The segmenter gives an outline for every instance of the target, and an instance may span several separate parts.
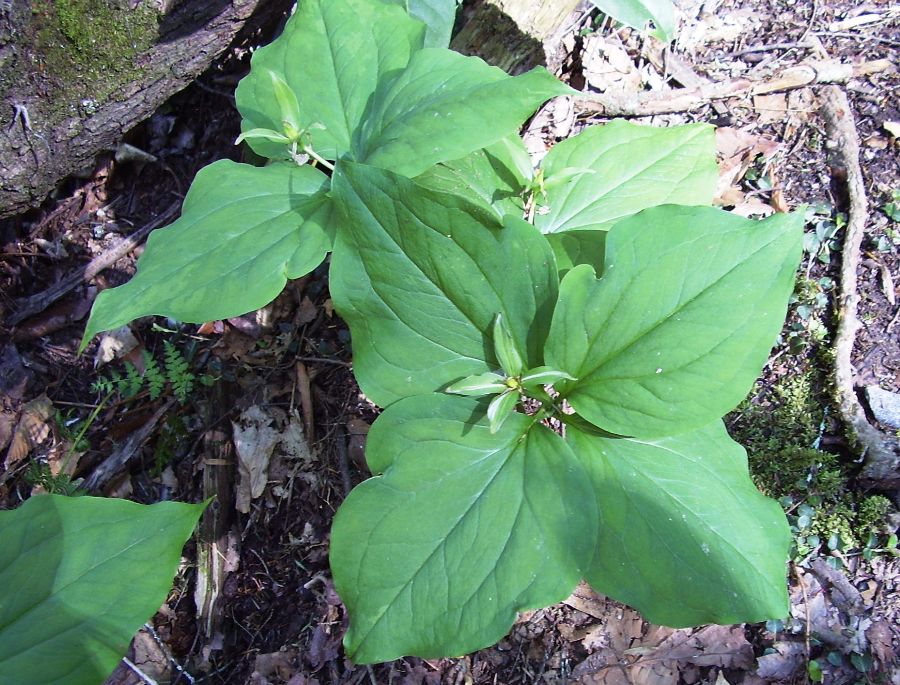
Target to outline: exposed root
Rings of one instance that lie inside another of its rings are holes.
[[[863,175],[859,160],[859,140],[850,104],[844,91],[835,85],[822,90],[820,111],[825,122],[832,155],[832,168],[840,168],[844,176],[849,198],[848,219],[842,252],[840,283],[841,290],[838,302],[838,326],[835,344],[835,380],[841,417],[852,433],[863,458],[862,480],[881,487],[900,487],[900,441],[883,433],[870,424],[856,394],[854,384],[855,371],[852,364],[852,354],[856,333],[860,325],[857,315],[859,297],[857,289],[857,271],[861,254],[861,245],[868,216],[868,206]]]

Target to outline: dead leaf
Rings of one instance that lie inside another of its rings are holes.
[[[887,621],[880,619],[874,621],[866,631],[866,636],[868,640],[873,654],[878,661],[885,667],[893,665],[897,660],[897,656],[894,650],[892,640],[892,634]]]
[[[116,359],[123,357],[130,352],[139,346],[139,342],[128,325],[103,333],[99,342],[93,367],[97,368]]]
[[[3,468],[9,468],[27,456],[30,451],[44,440],[50,434],[50,427],[47,422],[54,412],[52,401],[44,394],[25,404],[22,409],[18,423],[13,433],[12,439]]]
[[[225,331],[224,322],[220,320],[215,320],[217,321],[206,322],[199,326],[197,333],[199,335],[220,335]]]
[[[718,206],[735,206],[740,203],[735,201],[734,193],[742,193],[739,183],[748,169],[761,154],[766,161],[778,151],[779,143],[768,138],[730,127],[716,128],[716,145],[719,162],[719,177],[714,202]]]
[[[308,296],[304,296],[300,303],[294,318],[294,325],[301,326],[310,323],[315,320],[318,314],[318,309],[312,300]]]
[[[232,423],[234,434],[233,438],[238,460],[238,481],[236,487],[236,509],[242,513],[249,513],[251,501],[263,493],[267,481],[269,461],[276,444],[280,441],[280,433],[271,426],[273,419],[258,406],[254,405],[242,413],[237,422]]]
[[[761,124],[781,122],[785,119],[788,106],[786,93],[775,93],[768,95],[757,95],[753,97],[753,105],[758,113],[758,122]]]
[[[583,55],[584,75],[589,85],[597,91],[616,90],[625,90],[633,92],[641,89],[641,75],[631,58],[622,46],[612,42],[599,34],[594,34],[585,40]]]
[[[804,645],[800,642],[776,642],[774,646],[775,652],[757,658],[757,670],[756,675],[764,679],[775,681],[783,680],[788,681],[806,670],[806,657]]]
[[[297,658],[297,651],[288,649],[283,651],[265,654],[258,654],[255,659],[254,668],[247,685],[269,685],[273,682],[270,678],[277,679],[277,682],[286,682],[292,677],[297,669],[294,665]]]
[[[25,365],[16,348],[12,343],[7,343],[0,352],[0,451],[4,450],[10,443],[22,399],[32,375]]]
[[[894,121],[885,121],[882,125],[885,131],[886,131],[894,138],[900,137],[900,122]]]
[[[568,598],[562,601],[563,603],[581,612],[600,620],[609,618],[609,608],[606,598],[598,594],[588,585],[582,581]]]

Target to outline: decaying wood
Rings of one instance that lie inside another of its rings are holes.
[[[117,242],[86,265],[44,291],[15,301],[13,313],[8,317],[9,324],[13,326],[40,312],[83,283],[88,283],[98,274],[135,249],[149,234],[152,230],[167,223],[175,216],[181,204],[180,200],[171,205],[158,217]]]
[[[489,63],[499,67],[512,74],[518,74],[538,65],[546,65],[580,0],[556,0],[541,2],[530,0],[482,0],[466,12],[466,21],[458,35],[454,37],[450,47],[463,54],[477,55]]]
[[[845,64],[830,60],[806,62],[789,68],[773,78],[763,80],[739,79],[702,85],[698,87],[639,93],[631,91],[611,91],[576,101],[576,105],[582,112],[610,116],[649,116],[668,113],[689,111],[714,102],[737,97],[742,98],[796,89],[812,85],[844,83],[852,78],[891,71],[896,67],[891,60],[882,59],[858,64]]]
[[[237,535],[230,533],[234,516],[235,461],[232,438],[228,422],[222,422],[222,428],[213,427],[203,435],[203,498],[211,501],[201,518],[197,543],[197,575],[194,599],[202,636],[206,641],[214,638],[220,631],[224,616],[221,597],[231,561],[229,548],[237,545]],[[219,382],[215,387],[212,400],[206,410],[205,419],[209,425],[215,422],[214,412],[223,416],[227,408],[226,391]]]
[[[838,325],[835,344],[835,382],[842,419],[852,433],[864,459],[861,477],[864,481],[884,487],[900,487],[900,443],[897,438],[884,434],[869,423],[855,390],[855,372],[852,362],[852,354],[856,333],[860,325],[857,315],[859,297],[857,287],[857,273],[868,214],[868,204],[860,161],[859,139],[849,100],[843,90],[836,86],[829,86],[823,91],[821,110],[832,149],[832,167],[838,167],[846,172],[846,183],[850,203],[842,253],[838,307]]]
[[[233,0],[228,2],[131,2],[71,0],[65,4],[46,0],[10,0],[0,3],[0,147],[0,219],[39,205],[62,178],[91,164],[96,154],[103,149],[114,149],[124,133],[149,116],[165,100],[189,84],[230,44],[239,29],[272,22],[291,7],[292,1]],[[124,33],[137,25],[140,16],[140,35],[134,27],[136,47]],[[103,11],[107,25],[91,13]],[[79,31],[86,31],[79,42]]]

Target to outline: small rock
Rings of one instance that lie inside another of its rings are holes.
[[[900,429],[900,394],[887,391],[877,386],[867,386],[865,389],[866,396],[871,410],[875,418],[880,422],[895,429]]]

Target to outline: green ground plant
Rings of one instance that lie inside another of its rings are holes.
[[[352,491],[333,521],[330,558],[335,584],[350,614],[346,653],[357,662],[456,655],[490,644],[507,632],[517,612],[561,601],[582,577],[599,591],[637,607],[652,621],[674,626],[765,620],[787,614],[785,563],[791,533],[779,504],[761,495],[750,480],[745,451],[728,437],[720,417],[740,402],[759,372],[781,328],[802,249],[802,213],[750,221],[710,207],[717,179],[712,127],[697,124],[658,130],[614,120],[555,145],[536,170],[516,132],[527,117],[550,96],[578,95],[540,68],[516,77],[445,48],[453,12],[426,13],[427,8],[456,6],[447,1],[303,0],[278,40],[254,54],[250,73],[236,89],[244,142],[270,162],[260,167],[219,160],[198,173],[176,223],[151,235],[132,281],[97,297],[82,346],[97,333],[154,313],[190,323],[239,315],[269,303],[290,279],[306,274],[330,255],[329,286],[336,309],[351,328],[356,379],[370,400],[385,408],[369,434],[366,459],[375,476]]]

